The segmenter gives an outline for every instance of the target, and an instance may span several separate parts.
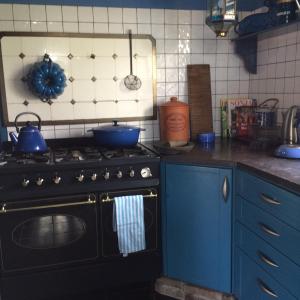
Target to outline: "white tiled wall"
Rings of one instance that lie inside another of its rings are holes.
[[[300,105],[300,25],[292,24],[292,25],[273,31],[269,33],[265,33],[259,36],[257,57],[258,61],[258,67],[257,74],[250,76],[250,96],[257,98],[259,102],[271,97],[275,97],[279,99],[279,122],[281,122],[281,112],[293,105]]]
[[[190,10],[171,10],[155,9],[113,8],[62,6],[28,5],[9,4],[0,4],[0,31],[34,31],[67,32],[126,33],[129,28],[135,33],[146,34],[152,34],[157,41],[157,95],[158,104],[165,102],[170,96],[177,96],[183,101],[187,101],[186,64],[210,64],[211,68],[213,117],[214,117],[214,130],[220,134],[220,124],[219,99],[225,97],[248,96],[249,88],[249,74],[245,71],[239,58],[234,54],[233,43],[227,39],[216,39],[215,35],[205,24],[206,11]],[[58,126],[45,128],[44,135],[51,138],[66,136],[76,136],[85,134],[86,129],[84,125]],[[159,121],[148,121],[136,123],[147,130],[141,133],[142,140],[159,139]]]

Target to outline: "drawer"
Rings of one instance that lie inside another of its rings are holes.
[[[271,215],[267,213],[263,210],[244,199],[240,197],[236,197],[236,217],[239,221],[266,241],[279,251],[287,256],[291,260],[300,266],[300,232],[289,226]]]
[[[237,171],[237,191],[239,195],[257,205],[291,226],[296,228],[296,229],[300,230],[300,196],[287,191],[274,185],[264,181],[243,171]]]
[[[237,253],[236,270],[238,275],[236,279],[235,293],[239,300],[269,300],[273,299],[284,300],[296,300],[297,298],[293,296],[284,288],[261,268],[254,262],[241,250],[238,247],[236,253]]]
[[[239,248],[240,248],[253,260],[268,273],[291,293],[297,297],[300,297],[300,287],[299,283],[300,273],[300,267],[291,261],[285,256],[276,250],[263,240],[239,223],[237,223],[236,226],[237,232],[236,241]]]

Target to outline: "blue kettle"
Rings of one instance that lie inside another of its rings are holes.
[[[14,132],[10,132],[9,134],[14,147],[15,152],[24,153],[42,153],[48,151],[47,145],[43,137],[40,132],[41,128],[41,118],[36,113],[30,112],[24,112],[17,115],[15,119],[15,125],[18,136]],[[26,122],[26,126],[19,129],[17,122],[20,116],[24,115],[26,114],[34,115],[38,120],[38,127],[33,126],[29,121]]]

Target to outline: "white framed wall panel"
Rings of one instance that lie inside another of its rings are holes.
[[[154,38],[149,35],[133,35],[132,45],[133,49],[133,74],[138,76],[142,82],[141,88],[135,91],[129,90],[124,86],[124,79],[130,72],[129,40],[127,34],[63,34],[27,33],[4,33],[1,38],[1,94],[5,125],[11,125],[18,113],[25,111],[31,111],[40,115],[44,124],[76,124],[102,122],[118,119],[122,121],[145,120],[156,119],[156,47]],[[45,54],[49,55],[53,62],[58,63],[64,70],[67,80],[67,85],[63,94],[49,103],[43,102],[29,91],[26,80],[27,74],[34,63],[42,61]]]

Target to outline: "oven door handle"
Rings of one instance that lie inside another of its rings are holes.
[[[49,205],[33,206],[18,208],[7,209],[6,207],[6,203],[3,203],[1,208],[0,210],[0,214],[10,213],[14,212],[18,212],[34,210],[46,209],[53,208],[58,208],[75,206],[88,205],[95,204],[96,202],[96,198],[94,194],[90,194],[92,195],[89,195],[87,200],[86,201],[82,201],[66,203],[55,204]]]

